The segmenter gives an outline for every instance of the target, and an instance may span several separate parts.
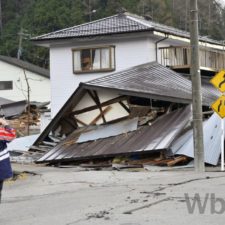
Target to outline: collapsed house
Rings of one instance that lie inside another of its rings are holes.
[[[51,55],[51,84],[52,94],[51,115],[53,119],[32,146],[29,152],[43,154],[36,162],[57,165],[67,163],[85,164],[88,166],[92,162],[95,166],[98,161],[105,161],[105,164],[125,163],[130,164],[138,163],[142,165],[145,163],[173,165],[193,159],[193,148],[190,148],[192,140],[191,125],[191,107],[192,97],[190,75],[182,75],[177,73],[190,73],[190,33],[152,21],[146,18],[123,11],[115,15],[64,29],[55,31],[31,39],[37,45],[49,48]],[[208,120],[215,124],[217,120],[211,119],[212,112],[210,108],[211,103],[220,95],[209,83],[209,78],[224,67],[224,47],[222,42],[199,36],[199,55],[200,71],[202,80],[203,112],[204,121],[208,124]],[[206,150],[206,154],[212,154],[212,158],[207,156],[205,162],[215,165],[218,161],[218,155],[214,148],[213,151]],[[207,142],[218,148],[217,139],[213,136],[206,136]]]
[[[140,164],[151,163],[155,165],[174,165],[180,162],[188,162],[187,156],[193,158],[193,152],[190,146],[192,136],[191,129],[191,119],[192,115],[191,106],[192,97],[191,86],[191,82],[188,76],[177,73],[166,67],[155,62],[151,62],[134,67],[84,83],[80,83],[79,87],[75,91],[51,122],[37,139],[29,151],[43,154],[36,162],[54,165],[71,163],[75,164],[88,163],[95,164],[102,160],[112,163],[116,162],[119,158],[123,161],[133,164]],[[220,126],[217,120],[210,118],[216,118],[216,114],[210,117],[212,113],[210,109],[210,105],[219,95],[218,91],[212,87],[207,79],[205,79],[202,86],[203,108],[205,120],[204,133],[208,130],[208,126],[213,127],[215,125],[220,133]],[[220,150],[220,140],[212,135],[206,135],[205,145],[212,146],[216,146],[207,150],[205,156],[206,162],[215,166],[218,162]],[[187,144],[190,148],[186,149]],[[182,155],[178,157],[174,156]]]

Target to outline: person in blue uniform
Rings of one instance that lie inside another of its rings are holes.
[[[12,168],[11,168],[9,152],[7,150],[7,143],[8,143],[13,140],[16,136],[16,134],[15,129],[11,128],[8,124],[6,120],[2,118],[0,118],[0,204],[1,202],[1,196],[4,180],[5,180],[12,177],[13,173],[12,172]]]

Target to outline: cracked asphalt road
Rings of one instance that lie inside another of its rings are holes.
[[[101,171],[80,171],[76,168],[59,168],[43,167],[32,165],[23,166],[21,165],[12,165],[18,171],[30,171],[25,179],[18,180],[6,183],[4,189],[2,203],[0,206],[0,224],[5,225],[104,225],[134,225],[165,224],[169,225],[175,224],[210,224],[223,225],[225,218],[225,213],[221,214],[212,214],[210,210],[210,201],[206,206],[206,210],[204,214],[199,214],[197,207],[193,214],[189,214],[184,196],[187,192],[191,198],[198,192],[203,202],[206,193],[215,193],[217,197],[225,199],[225,173],[219,172],[209,172],[202,174],[196,174],[190,170],[170,171],[153,172]],[[33,171],[36,175],[32,175]]]

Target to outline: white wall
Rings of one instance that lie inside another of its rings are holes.
[[[127,111],[118,103],[114,103],[109,106],[103,107],[102,106],[103,111],[108,107],[110,107],[108,112],[104,114],[104,115],[107,122],[121,118],[129,115]],[[97,110],[93,110],[77,115],[76,118],[77,118],[83,122],[88,125],[90,125],[93,120],[100,114],[100,109],[95,109]],[[92,106],[95,106],[96,104],[91,97],[87,94],[80,100],[80,101],[73,110],[73,111],[78,110],[84,109],[84,108]],[[106,90],[107,91],[97,91],[98,96],[101,104],[102,103],[115,98],[120,96],[119,95],[114,93],[114,92]],[[96,124],[102,124],[103,122],[102,118],[98,120]],[[128,104],[126,100],[122,102],[129,108]],[[79,126],[83,126],[82,125],[78,123]]]
[[[75,43],[65,43],[60,46],[51,46],[50,51],[50,63],[51,85],[51,105],[52,117],[54,117],[58,111],[63,105],[70,96],[76,89],[80,82],[84,82],[104,76],[134,66],[149,62],[156,61],[155,42],[163,38],[162,36],[152,35],[145,34],[145,36],[137,35],[135,37],[129,34],[126,35],[129,37],[124,38],[120,38],[108,40],[103,39],[89,40],[78,41]],[[75,48],[103,46],[106,45],[115,45],[116,70],[109,73],[97,73],[73,74],[72,49]],[[188,43],[178,40],[168,39],[158,43],[158,47],[163,47],[173,45],[183,45]],[[159,50],[158,52],[158,60],[161,56]]]
[[[40,129],[41,134],[50,122],[51,120],[51,113],[49,112],[42,112],[41,115],[40,123],[41,121],[40,128]]]
[[[27,91],[26,93],[27,88],[24,74],[23,69],[20,68],[10,64],[0,61],[0,81],[13,81],[13,90],[0,90],[0,96],[14,101],[18,101],[23,100],[27,98]],[[50,101],[50,79],[41,76],[29,71],[26,71],[26,74],[29,80],[29,84],[31,89],[30,96],[30,100],[33,101],[40,101],[38,102]]]
[[[50,63],[51,85],[51,103],[52,117],[55,115],[69,97],[76,89],[81,81],[83,82],[101,77],[106,75],[110,73],[101,73],[79,74],[73,74],[72,53],[72,48],[81,47],[110,45],[114,45],[115,47],[116,68],[115,72],[137,65],[156,60],[155,59],[155,47],[154,43],[149,42],[148,38],[142,38],[137,39],[129,39],[113,41],[102,41],[101,44],[93,42],[91,45],[78,44],[74,44],[66,47],[65,46],[59,47],[50,47]]]

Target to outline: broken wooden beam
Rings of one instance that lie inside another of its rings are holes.
[[[168,162],[167,161],[167,166],[173,166],[179,163],[182,163],[187,162],[188,158],[189,157],[184,156],[180,156],[178,157],[177,157],[174,159]]]
[[[112,104],[117,103],[120,101],[127,100],[127,96],[120,96],[109,100],[102,103],[101,102],[101,107],[104,107]],[[73,111],[72,113],[71,111],[71,115],[77,115],[87,112],[98,109],[98,106],[96,105],[88,107],[87,107],[83,109]]]

